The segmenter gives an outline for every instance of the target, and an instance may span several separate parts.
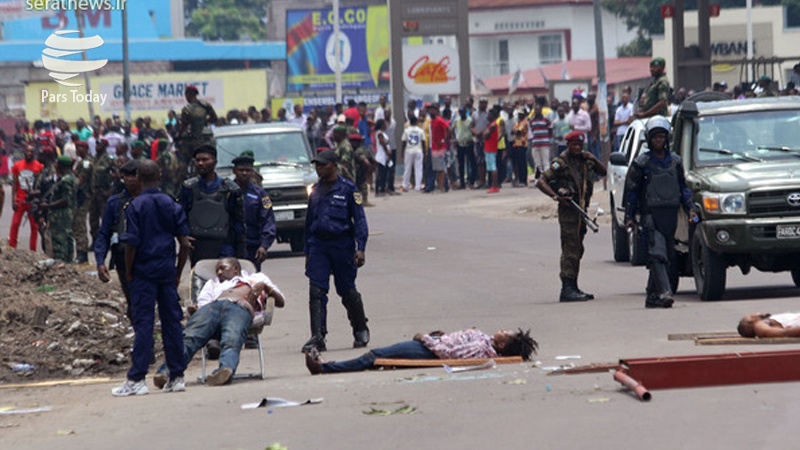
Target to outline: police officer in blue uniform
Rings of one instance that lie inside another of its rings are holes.
[[[142,160],[139,164],[137,175],[142,184],[142,192],[130,202],[125,211],[126,230],[121,236],[120,241],[125,244],[126,273],[131,295],[132,322],[135,334],[132,356],[132,365],[124,384],[112,390],[114,396],[142,395],[149,392],[144,381],[152,355],[154,311],[157,304],[166,358],[171,377],[164,391],[185,390],[183,374],[187,364],[183,356],[184,351],[181,322],[183,316],[177,289],[190,247],[189,230],[183,208],[173,199],[158,189],[160,179],[158,164],[149,160]],[[180,241],[180,250],[176,267],[175,252],[175,238]]]
[[[244,210],[244,223],[246,259],[254,263],[259,272],[261,268],[261,264],[267,257],[267,251],[274,242],[276,235],[276,222],[271,200],[267,192],[260,186],[253,182],[253,170],[254,160],[253,156],[244,153],[233,160],[233,170],[235,177],[234,181],[239,186]]]
[[[368,226],[362,204],[363,199],[355,184],[339,175],[337,171],[338,158],[335,152],[328,150],[320,153],[312,159],[320,180],[314,186],[309,200],[305,228],[306,275],[310,281],[309,306],[311,337],[302,348],[305,353],[314,349],[325,351],[325,301],[329,288],[329,275],[333,274],[336,291],[340,295],[353,331],[354,340],[353,348],[366,347],[369,341],[369,331],[361,295],[356,288],[357,268],[363,266],[365,259],[364,253],[368,237]]]
[[[121,192],[110,196],[107,202],[94,244],[95,259],[97,263],[98,278],[105,283],[110,281],[109,269],[116,269],[120,284],[127,302],[127,316],[132,319],[129,287],[127,282],[124,255],[124,245],[120,243],[119,238],[125,230],[124,210],[132,199],[136,197],[141,191],[141,185],[137,176],[138,161],[134,160],[128,162],[119,169],[124,188]],[[110,250],[111,258],[110,263],[106,267],[105,260]]]
[[[192,267],[201,259],[216,259],[227,256],[233,256],[243,258],[245,254],[243,233],[236,233],[236,229],[243,230],[244,215],[239,186],[234,181],[219,177],[215,171],[217,160],[217,149],[211,144],[203,144],[194,151],[194,162],[197,175],[183,182],[179,200],[186,213],[193,247],[190,258]]]

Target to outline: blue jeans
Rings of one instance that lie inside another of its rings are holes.
[[[136,381],[144,379],[147,373],[153,349],[154,310],[157,304],[161,324],[163,344],[168,367],[173,376],[182,376],[187,364],[181,356],[185,351],[181,336],[181,321],[183,314],[180,305],[175,281],[155,282],[136,277],[130,282],[131,308],[132,323],[135,332],[134,343],[132,351],[132,366],[127,375],[128,379]]]
[[[221,343],[221,351],[219,361],[220,367],[228,367],[235,373],[239,363],[239,355],[247,335],[247,331],[252,321],[252,316],[249,311],[235,303],[225,300],[217,300],[198,309],[190,318],[186,326],[183,339],[184,349],[183,357],[187,366],[195,354],[207,344],[209,340],[219,335]],[[157,372],[163,372],[166,367],[162,364]],[[171,377],[173,372],[170,368],[169,372]]]
[[[387,347],[377,348],[372,350],[357,358],[345,361],[337,362],[327,362],[322,364],[322,369],[324,373],[363,371],[374,368],[374,361],[379,358],[420,359],[438,359],[438,357],[420,342],[412,340],[399,343]]]

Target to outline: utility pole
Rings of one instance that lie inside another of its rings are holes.
[[[340,36],[340,21],[339,0],[333,0],[334,30],[334,48],[335,70],[335,93],[336,97],[334,103],[338,103],[342,102],[342,69],[341,58],[342,52]]]
[[[594,24],[595,29],[596,59],[598,83],[596,103],[599,110],[599,122],[601,146],[601,160],[605,165],[607,160],[604,142],[603,136],[608,136],[607,129],[608,118],[606,74],[602,25],[601,8],[600,0],[593,0]]]
[[[121,12],[122,14],[122,41],[123,63],[123,98],[125,113],[125,120],[131,122],[130,91],[129,55],[128,26],[128,19],[127,8],[123,8]]]
[[[82,9],[76,9],[75,14],[78,26],[79,36],[80,38],[84,38],[84,17]],[[83,72],[84,84],[84,89],[87,95],[90,88],[89,77],[88,72]],[[89,101],[85,103],[87,103],[89,114],[90,122],[95,115],[94,109],[93,102]],[[87,61],[86,51],[81,52],[83,61]]]

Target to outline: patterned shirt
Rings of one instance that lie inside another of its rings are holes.
[[[426,334],[422,338],[422,344],[441,359],[492,358],[498,356],[492,345],[492,337],[476,329],[469,329],[445,334],[434,337]]]
[[[549,147],[551,143],[550,134],[550,122],[545,116],[537,116],[529,120],[532,133],[532,146],[537,147]]]
[[[646,89],[645,94],[645,100],[641,111],[647,111],[656,105],[659,101],[668,99],[670,85],[666,75],[662,74],[653,79]],[[655,111],[657,115],[667,116],[669,113],[665,101],[665,106],[659,111]]]

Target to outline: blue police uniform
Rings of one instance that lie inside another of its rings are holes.
[[[181,325],[182,313],[175,281],[177,277],[175,237],[190,235],[185,212],[174,199],[156,189],[147,189],[129,203],[125,211],[126,229],[120,238],[121,242],[136,249],[136,255],[132,266],[133,279],[130,283],[131,303],[135,335],[132,353],[132,366],[128,373],[128,380],[139,381],[145,377],[151,357],[153,340],[154,308],[157,303],[161,323],[164,348],[170,374],[174,377],[182,376],[187,364],[183,356],[184,350]]]
[[[260,246],[268,250],[276,238],[276,222],[271,200],[266,190],[254,183],[250,182],[247,186],[243,188],[241,194],[244,206],[244,224],[246,240],[246,258],[254,263],[259,272],[262,264],[255,259],[256,252]]]
[[[195,239],[194,248],[191,253],[191,261],[192,267],[198,261],[204,259],[216,259],[229,256],[245,258],[244,240],[241,232],[244,228],[242,207],[239,187],[233,181],[217,177],[209,183],[199,176],[184,181],[179,198],[181,205],[186,213],[191,234]],[[195,210],[195,202],[203,203]]]
[[[346,309],[353,331],[355,348],[366,346],[369,336],[362,300],[355,283],[357,272],[355,261],[355,251],[365,251],[368,235],[368,227],[362,203],[362,197],[354,183],[340,176],[331,186],[326,186],[321,182],[315,184],[309,200],[305,228],[306,243],[305,252],[307,256],[306,275],[310,281],[310,310],[312,338],[304,346],[304,350],[308,350],[312,347],[325,350],[324,335],[324,304],[329,287],[330,274],[333,274],[336,291],[342,298],[342,302]]]
[[[130,201],[131,197],[125,189],[121,193],[110,195],[106,205],[97,235],[94,241],[94,248],[95,258],[98,265],[103,265],[110,249],[112,254],[109,269],[116,268],[120,284],[127,302],[127,316],[131,319],[129,287],[125,273],[124,248],[119,245],[120,225],[124,209]]]

